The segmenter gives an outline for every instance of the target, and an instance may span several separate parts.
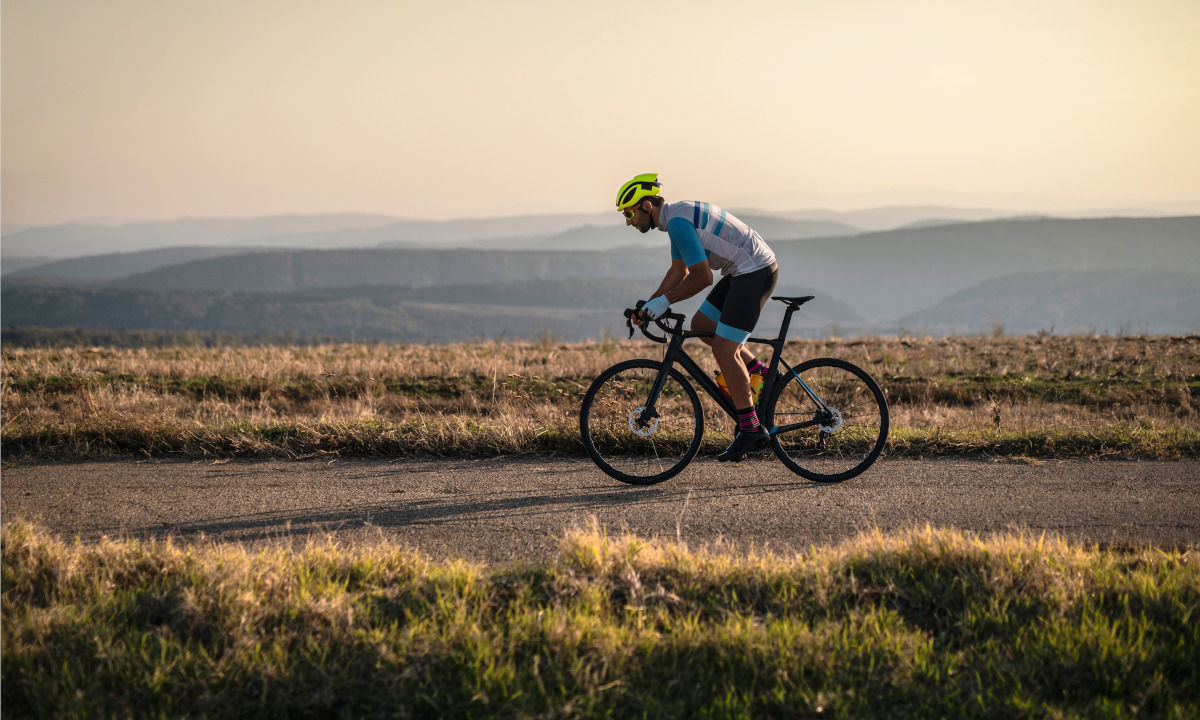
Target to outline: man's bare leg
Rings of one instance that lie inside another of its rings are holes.
[[[718,365],[724,375],[726,384],[735,407],[741,410],[755,407],[750,391],[748,371],[740,356],[743,345],[721,337],[713,337],[712,349]]]
[[[693,331],[702,332],[715,332],[717,323],[712,320],[704,314],[698,312],[692,316],[690,326]],[[739,350],[738,357],[744,368],[754,361],[757,357],[743,344],[738,346]],[[700,338],[703,342],[711,347],[714,345],[714,338],[710,337]],[[726,372],[722,366],[722,372]],[[726,373],[727,379],[730,375]]]

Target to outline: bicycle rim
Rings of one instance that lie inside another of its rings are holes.
[[[827,413],[815,402],[794,375],[786,375],[774,396],[771,418],[773,426],[772,446],[779,459],[793,471],[808,479],[824,482],[842,481],[854,477],[868,468],[882,451],[889,428],[888,408],[881,390],[866,372],[848,362],[830,358],[805,361],[794,370],[829,409]],[[785,426],[812,421],[820,423],[799,429],[782,430]]]
[[[580,411],[581,438],[588,453],[602,471],[623,482],[637,484],[652,484],[668,479],[684,468],[698,451],[703,432],[703,420],[699,398],[690,383],[672,368],[654,406],[658,416],[643,424],[641,414],[662,363],[650,360],[631,360],[613,366],[599,376],[586,393]]]

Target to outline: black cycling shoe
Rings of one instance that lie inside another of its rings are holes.
[[[757,432],[749,432],[739,431],[728,447],[716,457],[720,461],[730,461],[735,462],[740,461],[748,452],[766,445],[770,440],[770,434],[761,425]]]

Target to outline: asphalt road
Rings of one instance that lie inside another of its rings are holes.
[[[646,537],[680,538],[694,546],[720,541],[737,550],[766,546],[782,553],[845,539],[863,531],[929,524],[986,532],[1020,529],[1104,545],[1200,546],[1200,462],[1049,461],[1035,463],[949,459],[880,461],[864,475],[842,484],[821,485],[798,478],[773,459],[731,465],[700,459],[676,477],[654,487],[630,487],[610,479],[586,460],[522,459],[406,461],[339,460],[335,461],[112,462],[4,467],[0,481],[0,514],[5,522],[20,516],[69,537],[155,536],[253,543],[283,539],[299,542],[315,534],[332,533],[345,542],[393,541],[409,544],[434,557],[459,557],[496,563],[552,557],[565,530],[595,521],[613,531],[631,531]]]

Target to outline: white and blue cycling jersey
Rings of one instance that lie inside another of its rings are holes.
[[[738,276],[771,266],[777,261],[773,252],[758,233],[727,211],[710,203],[691,201],[665,203],[660,210],[659,229],[669,233],[672,260],[681,259],[690,267],[706,258],[714,271],[719,270],[723,276]]]

